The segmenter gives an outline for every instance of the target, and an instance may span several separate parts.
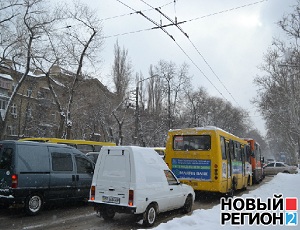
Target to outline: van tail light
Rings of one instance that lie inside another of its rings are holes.
[[[134,190],[129,190],[129,195],[128,204],[129,206],[133,206],[134,194]]]
[[[18,176],[15,174],[14,173],[11,177],[12,181],[11,187],[13,188],[17,188],[18,186]]]
[[[95,198],[95,186],[91,186],[90,196],[90,200],[93,200],[94,202]]]

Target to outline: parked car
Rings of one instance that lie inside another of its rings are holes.
[[[264,174],[267,175],[275,175],[279,173],[279,172],[284,173],[298,173],[298,170],[296,166],[291,166],[286,164],[282,162],[274,162],[267,164],[264,168]]]
[[[87,153],[86,154],[87,158],[88,157],[96,164],[98,157],[100,152],[89,152]]]
[[[45,143],[41,143],[29,141],[0,141],[0,204],[6,206],[18,204],[24,205],[26,213],[30,215],[35,215],[39,213],[43,207],[44,203],[56,201],[77,200],[88,200],[94,167],[93,162],[80,151],[70,146],[62,144]]]
[[[268,158],[266,162],[267,164],[272,163],[276,162],[275,161],[274,159],[270,158]]]
[[[162,159],[165,159],[165,147],[147,147],[154,150],[159,154]]]
[[[153,149],[134,146],[117,146],[115,147],[102,147],[95,168],[95,172],[93,178],[90,195],[90,201],[93,205],[98,213],[105,219],[112,219],[116,212],[121,213],[129,213],[137,215],[142,219],[144,226],[153,226],[158,213],[170,210],[182,208],[184,213],[191,212],[195,197],[194,191],[192,187],[185,184],[181,184],[176,177],[168,167],[164,161]]]
[[[154,150],[160,155],[162,159],[165,159],[165,147],[154,147]]]

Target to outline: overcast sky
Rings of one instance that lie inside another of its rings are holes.
[[[161,60],[176,62],[178,67],[185,62],[190,66],[190,74],[193,78],[193,84],[195,89],[201,86],[205,87],[210,95],[225,98],[235,106],[240,106],[250,112],[251,119],[262,134],[265,134],[264,124],[254,106],[250,101],[256,96],[256,88],[253,83],[254,76],[263,74],[257,68],[262,62],[263,55],[272,44],[273,37],[285,39],[282,32],[276,24],[285,14],[292,11],[292,7],[296,4],[297,0],[268,0],[264,1],[254,0],[176,0],[174,5],[174,0],[144,0],[148,5],[139,0],[111,0],[107,1],[101,0],[88,0],[87,3],[99,12],[99,16],[103,21],[103,36],[105,37],[102,55],[103,60],[100,80],[110,88],[111,82],[109,76],[114,57],[113,52],[117,38],[120,46],[128,50],[128,55],[132,63],[135,72],[141,72],[144,78],[148,77],[149,65],[155,65]],[[165,28],[168,34],[159,29],[152,29],[155,25],[139,14],[134,14],[134,10],[141,11],[152,20],[158,23],[162,20],[162,24],[169,24],[169,22],[155,10],[150,10],[150,6],[159,7],[164,14],[174,20],[176,15],[178,22],[187,21],[179,26],[190,37],[188,38],[175,26]],[[171,40],[170,34],[176,41]]]

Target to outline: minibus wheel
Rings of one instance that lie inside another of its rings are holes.
[[[25,212],[29,215],[36,215],[41,211],[43,204],[43,199],[41,195],[37,194],[32,194],[28,196],[25,201]]]
[[[150,204],[147,208],[145,212],[144,211],[143,220],[143,225],[147,227],[151,227],[153,226],[156,219],[157,215],[156,205],[154,204]]]

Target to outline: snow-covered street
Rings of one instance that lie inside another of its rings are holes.
[[[204,229],[217,230],[223,227],[220,224],[221,209],[221,205],[215,205],[212,209],[206,210],[201,209],[195,210],[191,216],[185,216],[181,218],[176,218],[166,223],[161,224],[154,229],[159,230],[193,230]],[[243,198],[261,198],[262,201],[266,201],[267,198],[272,198],[274,194],[282,194],[283,198],[290,197],[295,197],[299,200],[300,196],[300,174],[285,174],[281,173],[276,175],[273,179],[262,186],[250,192],[241,196]],[[263,228],[274,229],[285,229],[288,227],[284,225],[279,227],[278,225],[272,226],[258,226],[254,225],[250,226],[249,225],[241,226],[231,226],[228,224],[222,228],[226,229],[241,229],[245,230],[250,229],[259,229]],[[299,229],[299,202],[298,203],[298,226],[291,226],[290,229]]]
[[[0,210],[1,229],[37,229],[50,230],[71,229],[75,230],[90,229],[116,229],[120,230],[131,229],[143,229],[143,227],[135,222],[135,217],[127,214],[117,214],[113,221],[105,221],[101,218],[97,217],[91,206],[76,205],[72,204],[52,208],[48,208],[42,212],[39,216],[29,217],[24,214],[21,210]],[[220,223],[220,218],[221,214],[219,197],[207,197],[205,198],[200,196],[196,200],[193,209],[193,213],[189,215],[184,215],[178,210],[160,214],[157,223],[153,229],[158,230],[183,230],[213,229],[261,229],[262,226],[239,226],[234,227],[227,224],[223,228]],[[274,177],[269,176],[264,179],[262,183],[249,187],[246,191],[238,192],[235,198],[240,197],[245,198],[249,197],[256,198],[260,197],[263,202],[269,197],[273,197],[273,194],[281,194],[285,197],[297,197],[299,200],[300,182],[300,174],[293,175],[291,174],[280,174]],[[272,228],[279,229],[286,229],[286,226],[272,226]],[[299,223],[297,227],[290,227],[290,229],[298,229]],[[264,228],[271,229],[271,227],[262,227]],[[298,223],[299,221],[299,213],[298,215]]]

